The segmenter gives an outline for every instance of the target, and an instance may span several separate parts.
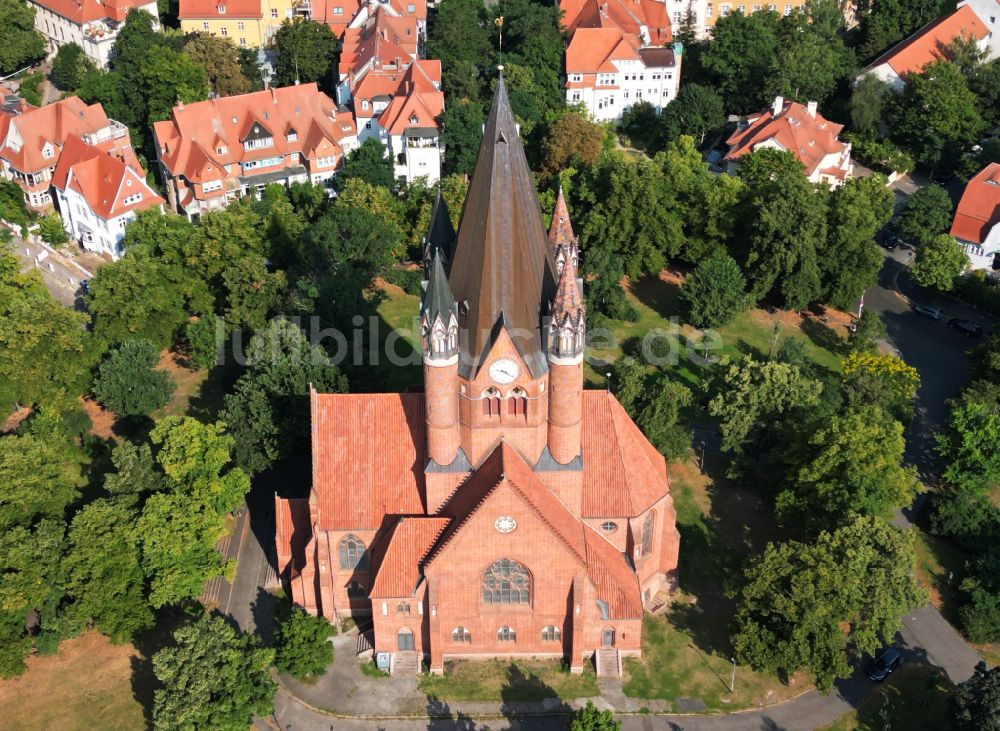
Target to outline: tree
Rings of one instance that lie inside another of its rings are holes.
[[[52,212],[41,217],[38,222],[39,226],[39,234],[45,242],[54,247],[58,247],[68,242],[68,238],[61,218],[57,213]]]
[[[163,45],[158,45],[149,50],[140,67],[140,74],[146,107],[146,119],[150,123],[168,119],[174,106],[180,102],[189,103],[205,100],[208,95],[209,88],[204,66],[196,62],[186,55]]]
[[[354,267],[362,273],[362,277],[368,279],[386,269],[393,262],[393,253],[399,250],[401,244],[399,228],[367,209],[346,205],[334,205],[308,230],[303,239],[304,249],[320,271],[343,270],[348,267]]]
[[[275,618],[275,665],[280,671],[288,673],[299,679],[305,679],[322,675],[333,659],[333,648],[327,638],[336,633],[336,629],[322,616],[311,616],[301,608],[284,602]]]
[[[863,311],[855,324],[855,329],[850,338],[850,345],[852,352],[875,352],[879,342],[886,338],[887,332],[885,324],[878,313],[869,309]]]
[[[759,80],[769,78],[779,51],[779,16],[774,11],[759,11],[748,15],[736,12],[719,18],[713,29],[713,39],[701,54],[701,63],[719,93],[730,104],[730,111],[743,114],[758,110],[765,102],[768,91]]]
[[[101,499],[87,505],[74,517],[68,533],[68,549],[64,564],[66,575],[66,591],[72,603],[67,611],[80,627],[91,619],[100,630],[119,642],[131,640],[138,633],[152,626],[154,619],[144,594],[145,579],[140,562],[139,538],[136,532],[136,514],[130,501]]]
[[[183,47],[183,53],[196,63],[201,65],[205,70],[209,88],[219,96],[232,96],[246,93],[252,90],[252,80],[244,72],[237,47],[229,38],[217,37],[204,32],[191,35]]]
[[[771,93],[812,100],[822,103],[831,97],[839,85],[855,71],[855,53],[845,45],[841,31],[843,17],[836,0],[810,0],[808,7],[782,19],[778,25],[779,51],[772,61],[766,87]]]
[[[441,59],[442,69],[442,82],[448,96],[448,107],[452,108],[463,102],[471,102],[478,107],[483,95],[482,68],[493,64],[494,51],[486,8],[482,0],[456,0],[441,5],[428,29],[427,38],[427,58]]]
[[[758,669],[790,673],[804,667],[814,674],[820,692],[829,692],[835,679],[850,676],[849,657],[873,653],[895,635],[904,614],[926,600],[912,573],[914,559],[912,536],[883,521],[869,517],[861,517],[834,532],[822,532],[813,543],[788,542],[768,545],[763,554],[752,560],[745,572],[746,583],[739,592],[734,647],[738,657]]]
[[[1000,727],[1000,668],[987,669],[986,663],[979,661],[972,677],[958,685],[956,691],[952,697],[951,716],[959,731],[998,731]]]
[[[50,77],[53,83],[61,89],[66,91],[75,90],[79,87],[85,75],[97,68],[79,45],[71,42],[60,46],[53,62]]]
[[[892,90],[886,83],[874,75],[870,74],[864,74],[858,79],[850,98],[849,104],[852,129],[858,132],[865,133],[875,132],[883,116],[883,110],[886,94]]]
[[[864,59],[870,59],[912,34],[916,30],[937,18],[941,13],[941,3],[937,0],[880,0],[871,4],[867,11],[860,16],[860,30],[862,41],[859,51],[860,56]]]
[[[901,236],[921,246],[929,243],[934,239],[949,231],[952,220],[952,202],[946,190],[937,184],[930,184],[918,190],[907,198],[897,222],[897,227]]]
[[[741,452],[753,429],[763,421],[797,408],[810,406],[817,403],[822,389],[821,383],[808,377],[796,366],[774,361],[761,362],[747,356],[737,362],[723,361],[716,385],[718,392],[708,405],[708,412],[721,420],[722,449]]]
[[[722,96],[714,88],[694,83],[683,85],[677,95],[661,113],[660,118],[664,137],[668,142],[677,139],[682,135],[689,135],[695,139],[698,146],[703,145],[708,134],[724,125],[726,120]]]
[[[649,154],[653,154],[662,141],[663,134],[660,129],[660,116],[649,101],[641,100],[628,107],[623,111],[618,124],[619,131],[627,137],[629,143],[633,146],[644,150]]]
[[[669,459],[676,459],[687,454],[690,447],[690,433],[687,428],[679,423],[680,411],[692,403],[692,392],[685,386],[673,380],[664,373],[651,384],[650,394],[643,399],[644,404],[638,413],[637,423],[654,447]]]
[[[161,685],[154,693],[153,724],[155,729],[181,729],[210,728],[222,731],[241,731],[250,726],[254,716],[268,716],[277,686],[268,671],[274,657],[273,650],[263,648],[257,636],[239,632],[220,617],[203,616],[195,622],[174,631],[174,645],[159,650],[153,657],[154,674]]]
[[[968,87],[967,81],[958,68],[948,61],[936,61],[925,66],[922,73],[909,75],[903,95],[894,106],[891,118],[892,135],[899,145],[911,151],[915,159],[933,169],[949,169],[958,163],[964,151],[977,140],[985,125],[977,107],[977,99]]]
[[[107,72],[99,69],[95,69],[86,72],[82,77],[79,85],[76,89],[76,95],[83,101],[88,104],[100,103],[108,116],[117,120],[126,120],[137,113],[133,110],[127,109],[127,103],[124,98],[121,76],[117,71]],[[136,138],[132,143],[136,146],[140,146],[140,139]]]
[[[28,211],[25,203],[23,191],[14,180],[0,180],[0,218],[10,223],[22,227],[22,232],[28,226]]]
[[[560,25],[560,11],[557,6],[539,3],[529,0],[506,0],[502,9],[494,5],[490,11],[494,17],[503,16],[503,58],[505,77],[513,66],[522,67],[531,79],[530,87],[518,83],[512,75],[508,88],[512,108],[528,128],[541,121],[549,110],[561,110],[565,105],[565,94],[559,76],[565,44],[563,31]],[[495,40],[502,28],[494,23],[488,26]],[[535,113],[528,113],[529,107]]]
[[[369,137],[361,145],[346,156],[337,177],[338,187],[342,187],[349,180],[357,178],[374,185],[378,185],[391,190],[395,185],[394,165],[391,158],[386,155],[385,147],[374,137]]]
[[[905,444],[902,424],[892,419],[879,406],[859,406],[835,415],[810,433],[801,449],[792,449],[793,460],[791,484],[777,496],[776,511],[783,524],[811,531],[835,529],[852,521],[858,514],[887,518],[894,509],[908,505],[915,496],[919,485],[915,470],[901,466]]]
[[[1000,436],[1000,386],[993,382],[979,380],[974,382],[956,399],[952,401],[946,429],[937,436],[937,450],[947,465],[942,476],[946,481],[954,485],[982,493],[1000,484],[1000,455],[995,447]]]
[[[946,234],[941,234],[928,241],[918,250],[915,262],[911,269],[913,279],[922,286],[933,287],[942,291],[949,291],[953,288],[955,281],[962,273],[968,264],[968,260],[962,248],[955,239]]]
[[[681,298],[687,308],[689,320],[697,327],[706,328],[719,328],[750,307],[750,300],[746,290],[746,281],[737,263],[727,255],[719,255],[699,263],[692,273],[684,282],[681,289]]]
[[[159,361],[159,353],[152,343],[142,340],[128,340],[111,352],[100,366],[93,390],[97,400],[120,417],[147,415],[165,405],[176,388],[167,371],[154,369]]]
[[[35,10],[22,0],[0,0],[0,74],[7,75],[44,58],[45,54],[45,40],[35,28]]]
[[[843,389],[848,402],[857,405],[871,404],[880,406],[897,418],[903,420],[908,419],[912,412],[912,405],[920,380],[919,373],[896,355],[885,353],[853,352],[842,363]]]
[[[456,174],[470,175],[473,170],[482,135],[482,126],[485,120],[482,107],[478,102],[460,100],[456,102],[450,102],[437,120],[442,125],[441,143],[445,148],[443,171],[445,175]]]
[[[121,495],[136,495],[148,492],[155,492],[166,488],[167,482],[162,472],[158,471],[149,443],[136,444],[126,439],[112,449],[111,459],[116,471],[108,473],[105,477],[104,487],[112,496]]]
[[[614,713],[610,710],[598,710],[592,701],[588,700],[587,705],[573,714],[570,719],[566,731],[621,731],[622,723],[614,719]]]
[[[15,435],[0,436],[0,534],[16,526],[29,528],[45,518],[61,519],[67,505],[78,497],[76,482],[79,473],[67,463],[60,444],[51,440],[29,435]]]
[[[548,131],[542,142],[542,166],[541,171],[543,175],[550,175],[558,172],[571,164],[593,165],[597,160],[601,152],[605,133],[601,126],[587,119],[586,115],[573,111],[568,111],[560,116],[549,125]]]
[[[164,41],[164,36],[157,32],[157,21],[150,13],[140,9],[128,13],[116,36],[111,55],[111,68],[116,74],[113,80],[118,84],[113,93],[121,97],[121,104],[117,106],[119,114],[114,117],[134,131],[144,134],[148,116],[148,107],[142,69],[150,53]],[[111,81],[107,80],[101,86],[103,91],[107,91],[105,84]],[[165,84],[170,85],[170,79],[166,78]]]
[[[285,19],[275,34],[272,42],[276,56],[274,84],[280,86],[288,86],[297,83],[319,83],[322,87],[330,82],[333,62],[336,56],[337,40],[328,26],[322,23],[315,23],[298,15],[293,19]]]

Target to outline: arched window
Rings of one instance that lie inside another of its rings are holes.
[[[467,628],[460,626],[453,629],[452,636],[452,642],[457,643],[467,644],[471,643],[471,635]]]
[[[558,627],[550,625],[544,628],[541,633],[541,641],[560,641],[561,637],[561,632]]]
[[[501,559],[490,566],[483,574],[482,587],[483,602],[490,605],[505,604],[525,604],[530,603],[530,576],[526,568],[518,562],[508,559]]]
[[[655,512],[650,511],[643,523],[641,545],[641,556],[647,556],[652,551],[653,539],[653,530],[655,519]]]
[[[526,393],[522,388],[518,387],[512,390],[507,400],[508,406],[508,414],[512,416],[526,416],[527,404],[528,401]]]
[[[349,534],[340,541],[338,549],[340,568],[348,570],[367,567],[367,556],[364,543],[352,534]]]
[[[358,582],[353,581],[348,583],[347,588],[347,595],[349,599],[359,599],[368,597],[366,587]]]
[[[410,615],[410,605],[406,602],[400,602],[396,608],[397,614],[406,615]]]
[[[508,643],[516,642],[516,632],[512,627],[504,625],[500,627],[497,632],[497,640],[500,642],[510,642]]]
[[[452,324],[448,331],[448,349],[452,352],[458,349],[458,329],[456,324]]]
[[[498,417],[500,414],[500,407],[501,401],[499,391],[493,387],[489,387],[483,393],[482,399],[483,416]]]

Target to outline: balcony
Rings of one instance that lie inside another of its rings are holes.
[[[434,148],[439,146],[439,141],[437,137],[430,137],[408,136],[406,139],[406,147],[411,148]]]
[[[109,119],[109,125],[96,131],[82,136],[85,142],[94,146],[99,145],[110,140],[116,140],[128,137],[129,133],[128,127],[113,119]]]

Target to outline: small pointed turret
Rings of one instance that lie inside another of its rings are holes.
[[[553,300],[548,332],[549,404],[547,445],[552,458],[561,465],[579,464],[577,459],[581,454],[581,439],[583,364],[586,331],[585,322],[585,308],[582,296],[582,283],[577,277],[574,259],[570,257],[565,260]]]
[[[551,319],[549,329],[549,354],[558,358],[575,358],[583,352],[585,336],[585,307],[582,295],[580,282],[577,277],[576,264],[572,258],[567,258],[561,271],[556,293],[552,305]]]
[[[436,250],[433,255],[421,305],[421,321],[422,341],[425,358],[449,360],[458,354],[458,336],[457,305],[450,289],[445,271],[442,252]]]
[[[424,238],[424,249],[423,253],[425,273],[429,278],[432,262],[435,252],[440,252],[443,258],[444,271],[448,272],[454,257],[454,253],[457,236],[451,221],[449,211],[439,189],[432,210],[427,233]]]
[[[568,258],[572,258],[574,266],[578,268],[578,241],[573,231],[562,187],[560,186],[548,234],[548,238],[551,245],[558,273],[561,274],[565,262]]]

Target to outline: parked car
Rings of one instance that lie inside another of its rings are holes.
[[[897,650],[893,648],[887,648],[877,655],[873,661],[868,667],[866,672],[869,679],[874,682],[880,682],[886,679],[890,674],[901,666],[903,661],[901,653]]]
[[[957,330],[962,334],[968,337],[980,337],[983,333],[983,329],[981,325],[970,320],[958,318],[952,318],[949,322],[949,326]]]
[[[916,313],[934,320],[938,320],[942,319],[944,312],[940,307],[929,305],[918,304],[914,306],[914,310]]]
[[[900,243],[900,238],[898,232],[892,228],[886,228],[879,232],[878,239],[878,243],[887,250],[891,251],[897,248]]]

